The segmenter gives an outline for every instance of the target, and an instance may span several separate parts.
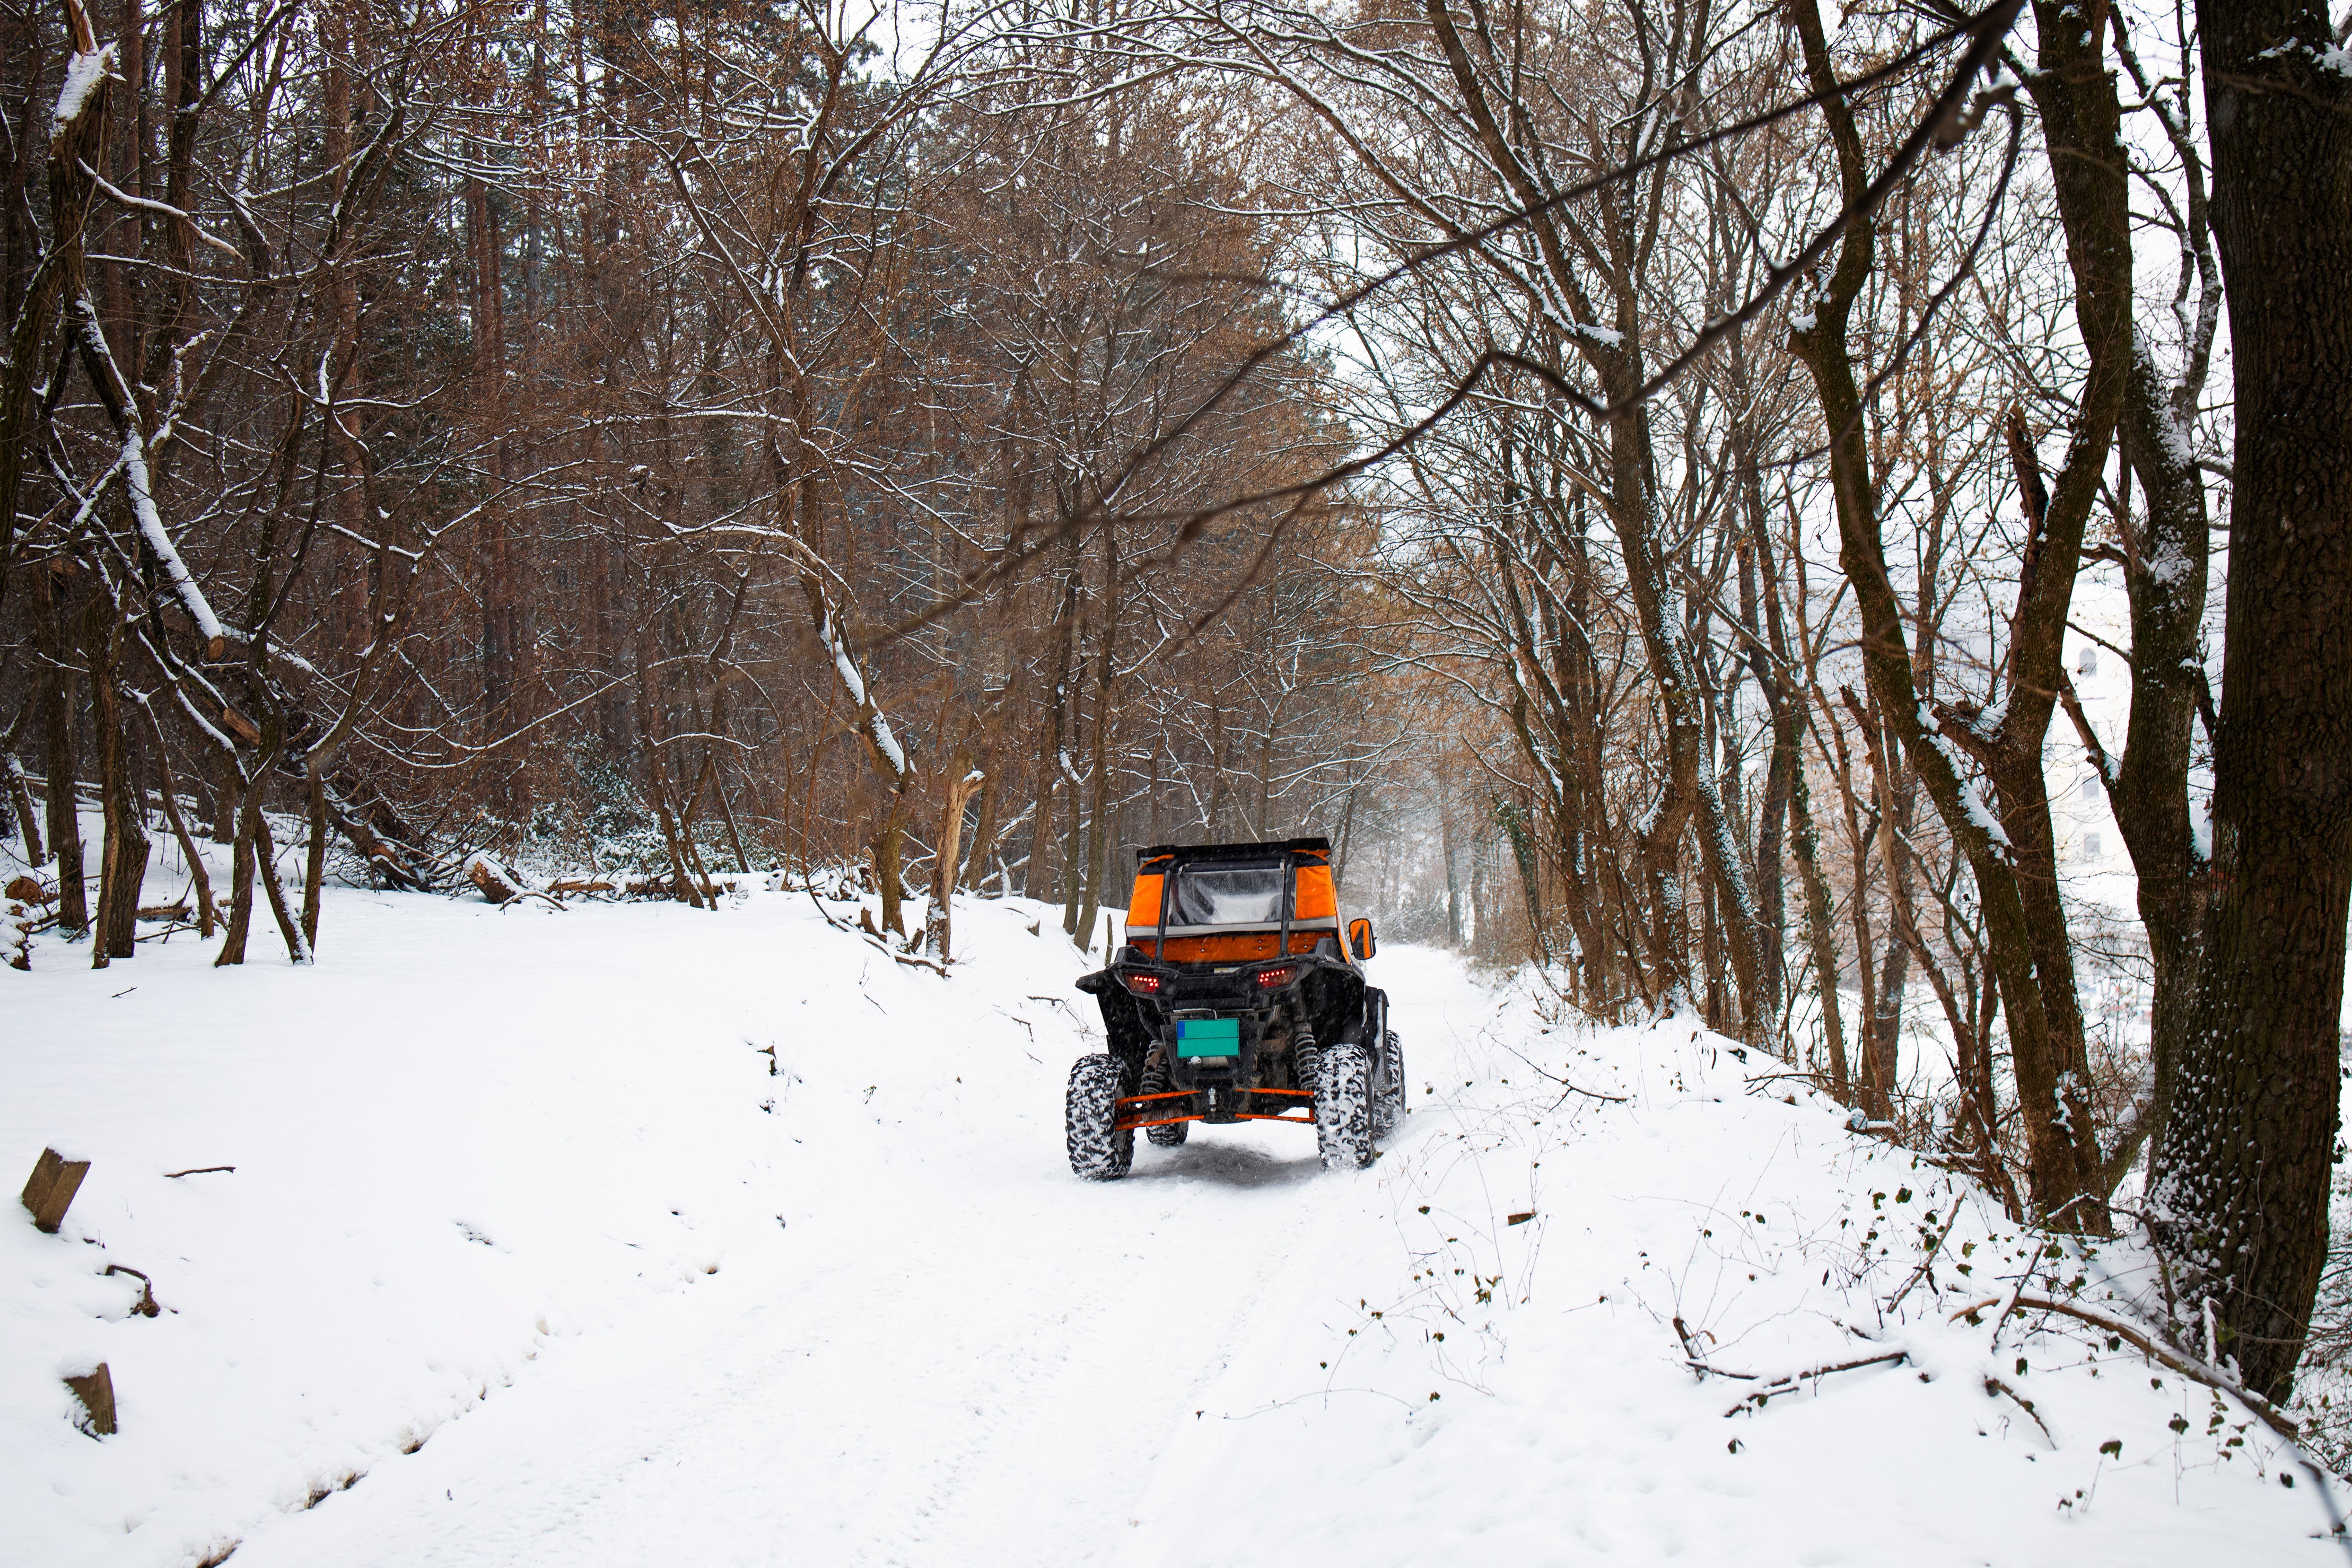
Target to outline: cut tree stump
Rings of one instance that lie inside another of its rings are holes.
[[[63,1380],[84,1406],[89,1417],[89,1429],[96,1436],[114,1435],[118,1429],[115,1396],[108,1364],[101,1362],[89,1374],[78,1376],[68,1375]]]
[[[89,1167],[88,1160],[68,1160],[53,1149],[46,1147],[21,1195],[22,1205],[33,1215],[37,1228],[46,1233],[57,1234],[66,1212]]]

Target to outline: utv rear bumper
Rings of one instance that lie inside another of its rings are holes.
[[[1249,1121],[1278,1121],[1312,1124],[1311,1092],[1286,1089],[1248,1089],[1212,1086],[1119,1098],[1114,1132],[1199,1121],[1220,1124]]]

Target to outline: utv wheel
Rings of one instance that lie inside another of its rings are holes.
[[[1124,1091],[1124,1074],[1119,1060],[1105,1053],[1079,1058],[1071,1070],[1066,1102],[1066,1139],[1071,1167],[1079,1177],[1093,1180],[1113,1180],[1127,1175],[1134,1155],[1134,1131],[1113,1131],[1118,1120],[1118,1102]]]
[[[1317,1069],[1313,1101],[1318,1148],[1326,1170],[1354,1170],[1367,1166],[1372,1157],[1371,1107],[1371,1059],[1370,1051],[1360,1046],[1338,1045],[1323,1048]]]
[[[1372,1113],[1372,1135],[1376,1138],[1386,1138],[1391,1135],[1403,1120],[1407,1095],[1402,1044],[1394,1030],[1385,1033],[1381,1072],[1377,1074]]]
[[[1160,1147],[1177,1147],[1186,1143],[1190,1123],[1178,1122],[1171,1124],[1148,1127],[1145,1134],[1151,1145]],[[1146,1067],[1139,1093],[1148,1095],[1169,1092],[1171,1086],[1165,1064],[1154,1063]],[[1168,1113],[1158,1109],[1162,1106],[1179,1106],[1182,1103],[1164,1101],[1145,1108],[1148,1114]]]

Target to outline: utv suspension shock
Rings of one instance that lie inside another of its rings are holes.
[[[1320,1051],[1310,1022],[1302,1018],[1293,1030],[1291,1045],[1295,1087],[1311,1093],[1316,1088]]]

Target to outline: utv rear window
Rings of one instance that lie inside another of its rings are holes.
[[[1280,867],[1184,866],[1174,878],[1174,900],[1166,920],[1170,925],[1235,925],[1274,924],[1280,920],[1284,877]]]

